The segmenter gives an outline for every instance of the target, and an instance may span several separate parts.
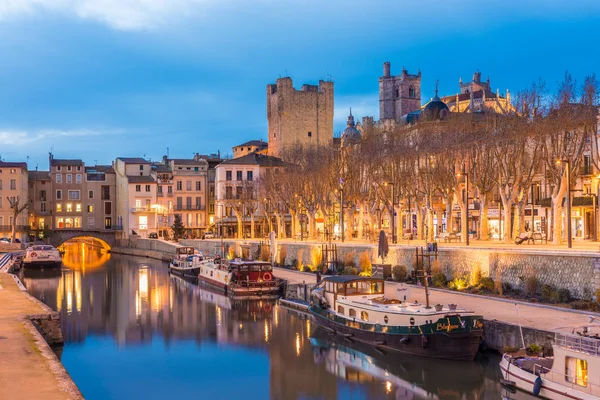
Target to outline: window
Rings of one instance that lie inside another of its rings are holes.
[[[186,189],[187,191],[191,191],[192,189],[192,182],[190,181],[186,181]]]
[[[45,222],[44,218],[40,218],[38,221],[38,228],[43,230],[45,227]]]
[[[233,196],[232,192],[233,188],[231,186],[227,186],[229,187],[226,187],[226,194],[225,199],[229,200],[233,198]]]
[[[398,98],[400,97],[400,92],[399,87],[396,87],[395,90],[395,97]]]
[[[201,199],[200,197],[196,197],[195,201],[196,203],[196,209],[199,210],[201,209]]]
[[[40,201],[47,201],[46,194],[46,190],[41,190],[40,193]]]
[[[192,208],[192,197],[186,197],[186,209],[189,210]]]
[[[56,206],[56,212],[62,212],[62,205],[61,203],[57,203]]]
[[[177,207],[176,205],[177,209],[177,210],[181,210],[183,206],[182,205],[182,197],[177,197],[176,199]]]
[[[236,171],[236,180],[238,181],[242,181],[242,177],[243,173],[242,171]]]
[[[62,190],[57,190],[56,193],[56,199],[58,200],[62,200]]]
[[[158,185],[157,189],[157,193],[162,194],[163,192],[163,186],[159,185]]]
[[[57,166],[57,170],[60,171],[61,171],[62,166],[61,168],[61,166]]]
[[[232,179],[232,171],[226,171],[226,179],[227,181],[231,181]]]
[[[135,202],[135,208],[139,209],[142,208],[142,203],[141,199],[136,199]]]
[[[72,169],[72,167],[71,166],[67,166],[67,171],[71,171]]]
[[[94,197],[94,192],[93,190],[89,190],[88,193],[88,197],[89,199],[93,199]]]
[[[136,192],[141,192],[141,185],[136,185],[135,188]]]
[[[215,205],[214,204],[210,204],[209,207],[209,212],[210,214],[214,214]]]
[[[361,311],[361,319],[364,321],[368,321],[369,319],[368,317],[368,313],[365,311]]]
[[[110,198],[110,187],[106,185],[102,185],[104,186],[101,186],[101,199],[104,200],[109,200]]]
[[[0,190],[2,190],[2,180],[0,180]]]
[[[104,211],[105,215],[109,215],[112,214],[112,203],[109,201],[108,201],[104,203]]]
[[[181,191],[182,189],[182,181],[177,181],[176,184],[176,189],[177,191]]]
[[[588,370],[587,361],[573,357],[565,356],[565,377],[566,381],[573,383],[580,386],[587,387],[588,375]]]
[[[344,308],[342,306],[338,305],[338,309],[337,310],[338,314],[344,315]]]
[[[12,168],[11,170],[10,168],[10,174],[16,174],[16,169]]]
[[[66,206],[66,212],[72,212],[73,210],[72,203],[67,203]]]
[[[76,206],[76,212],[81,212],[82,210],[81,203],[77,203]]]
[[[139,216],[139,229],[142,230],[147,230],[148,228],[148,217],[146,216]]]
[[[71,200],[79,200],[80,198],[80,191],[78,190],[69,190],[68,193],[68,199]]]
[[[12,190],[16,190],[16,179],[11,179],[10,182],[10,189]]]
[[[143,171],[143,165],[140,165],[139,168],[140,171]]]
[[[71,184],[72,182],[72,174],[67,174],[66,177],[66,182],[67,184]]]
[[[95,217],[89,217],[88,216],[87,221],[88,228],[95,228]]]
[[[82,182],[82,175],[80,174],[76,174],[76,182],[77,184],[81,184]]]
[[[145,185],[145,190],[146,192],[150,192],[151,190],[151,185]]]
[[[45,212],[47,211],[47,207],[46,203],[41,203],[40,206],[40,210],[41,212]]]
[[[62,174],[56,174],[56,183],[62,183]]]
[[[93,207],[94,209],[93,204],[92,206],[91,204],[87,206],[87,212],[89,213],[93,213]]]
[[[241,199],[242,197],[242,192],[243,188],[241,186],[237,186],[239,187],[236,187],[236,199]]]
[[[168,186],[168,191],[166,191],[170,194],[174,193],[173,192],[173,188],[172,186]]]
[[[210,186],[209,189],[209,197],[215,198],[214,197],[214,186]]]
[[[349,309],[349,316],[352,317],[356,317],[356,311],[353,309]]]
[[[201,183],[202,182],[198,181],[196,183],[196,191],[200,191],[201,189]]]
[[[308,137],[312,137],[312,132],[309,131],[308,133]]]
[[[416,94],[416,92],[414,88],[415,87],[410,87],[409,90],[409,97],[411,98],[415,98]]]
[[[247,181],[252,181],[253,179],[253,171],[247,171]]]
[[[81,171],[81,166],[77,166],[77,171]]]
[[[111,229],[112,225],[112,218],[110,217],[106,217],[105,220],[105,229]]]

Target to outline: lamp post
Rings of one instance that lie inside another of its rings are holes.
[[[571,198],[570,175],[570,160],[560,159],[555,162],[559,165],[564,163],[566,168],[567,190],[567,222],[568,248],[572,248],[571,212]]]
[[[392,241],[393,245],[394,244],[398,241],[396,241],[395,218],[395,188],[394,183],[388,182],[387,182],[383,185],[387,186],[391,186],[391,202],[392,208],[391,219]]]
[[[465,193],[464,197],[466,212],[466,226],[462,228],[465,230],[466,228],[466,240],[465,242],[466,246],[469,246],[469,226],[468,228],[469,220],[469,205],[468,178],[468,174],[467,172],[463,170],[462,174],[464,175],[465,179]],[[458,173],[456,177],[460,177],[462,173]]]

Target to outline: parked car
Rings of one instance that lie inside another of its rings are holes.
[[[202,239],[211,239],[216,237],[215,233],[211,231],[208,231],[203,234]]]
[[[158,237],[157,233],[153,232],[151,233],[147,236],[151,239],[158,239]]]

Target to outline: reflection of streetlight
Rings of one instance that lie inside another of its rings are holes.
[[[571,220],[571,199],[570,176],[570,160],[559,159],[555,161],[557,165],[565,164],[566,168],[567,190],[567,226],[568,244],[568,248],[572,248],[572,243]]]
[[[392,243],[396,243],[395,219],[395,188],[394,184],[389,182],[385,182],[383,186],[391,186],[392,190],[391,199],[392,210],[391,221],[392,239]]]

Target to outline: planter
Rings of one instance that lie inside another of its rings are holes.
[[[457,307],[457,305],[455,304],[448,304],[448,307],[450,311],[455,311]]]
[[[435,309],[437,312],[442,311],[443,307],[443,305],[441,304],[436,304],[435,307]]]

